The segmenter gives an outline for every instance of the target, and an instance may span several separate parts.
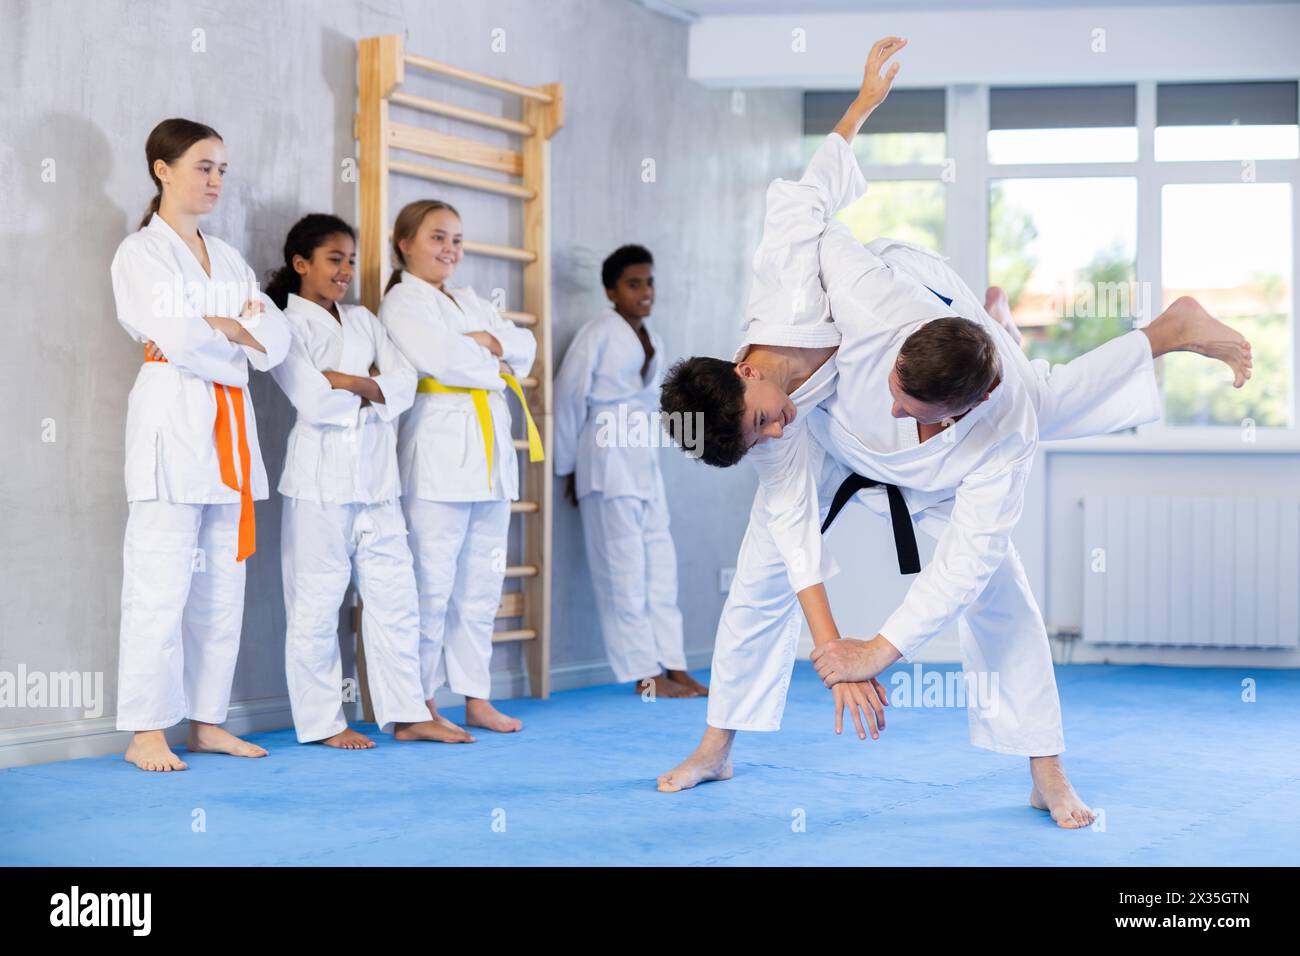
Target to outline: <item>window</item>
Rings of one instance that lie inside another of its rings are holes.
[[[943,251],[945,216],[945,201],[944,184],[937,181],[904,181],[870,182],[867,194],[841,212],[838,218],[847,224],[858,239],[864,243],[881,236],[907,241],[937,251]]]
[[[989,126],[987,145],[989,162],[999,164],[1130,162],[1137,160],[1136,89],[1131,85],[1120,86],[991,88],[989,92]]]
[[[1157,169],[1150,188],[1160,190],[1160,280],[1163,305],[1188,294],[1251,339],[1254,370],[1249,386],[1239,390],[1225,387],[1225,371],[1185,354],[1172,354],[1161,361],[1166,425],[1177,426],[1288,428],[1296,423],[1294,284],[1295,225],[1292,214],[1300,138],[1296,81],[1158,84],[1155,89],[1154,157]]]
[[[866,195],[838,215],[863,242],[885,235],[943,251],[946,211],[945,185],[941,178],[946,159],[947,139],[945,128],[946,95],[944,90],[895,90],[873,113],[862,133],[854,139],[853,149],[870,185]],[[856,92],[818,91],[804,94],[805,159],[809,158],[848,107]]]
[[[1286,448],[1300,436],[1300,339],[1296,327],[1297,210],[1300,206],[1300,85],[1292,78],[1262,82],[1190,83],[1134,82],[1035,88],[957,85],[941,90],[895,90],[869,120],[854,145],[870,187],[865,197],[839,215],[862,240],[890,235],[939,250],[980,295],[979,276],[1006,289],[1029,356],[1061,363],[1150,321],[1180,295],[1191,295],[1253,342],[1254,376],[1245,389],[1231,389],[1226,368],[1195,355],[1171,354],[1158,363],[1165,418],[1136,430],[1156,445],[1240,448],[1244,424]],[[838,119],[853,93],[807,93],[804,136],[810,153]]]
[[[859,162],[865,166],[912,164],[942,165],[946,156],[945,113],[946,101],[945,90],[895,90],[872,114],[862,134],[855,138],[853,146]],[[856,91],[817,91],[804,93],[804,128],[806,140],[810,140],[814,148],[832,130],[856,95]]]
[[[1025,348],[1032,357],[1063,363],[1133,328],[1134,319],[1143,313],[1136,280],[1137,184],[1132,177],[1109,178],[1040,178],[991,181],[989,191],[989,281],[1006,290],[1017,325],[1023,330]]]
[[[1147,429],[1233,428],[1232,437],[1248,421],[1260,429],[1295,427],[1297,416],[1293,213],[1300,163],[1296,81],[988,89],[987,162],[982,180],[989,211],[985,253],[989,282],[1006,288],[1029,355],[1064,362],[1155,317],[1180,295],[1189,295],[1246,335],[1253,345],[1254,377],[1244,390],[1225,387],[1226,369],[1196,356],[1175,353],[1162,359],[1159,372],[1165,407],[1164,421]],[[1140,155],[1139,141],[1152,144],[1152,154]]]
[[[1286,183],[1248,184],[1167,184],[1162,191],[1162,265],[1164,306],[1183,294],[1193,296],[1212,313],[1239,330],[1252,342],[1253,376],[1248,387],[1238,390],[1222,387],[1232,377],[1221,367],[1178,352],[1162,360],[1167,424],[1241,426],[1248,418],[1259,427],[1289,427],[1293,421],[1292,375],[1293,327],[1291,320],[1293,243],[1291,185]]]
[[[1160,84],[1157,88],[1157,113],[1154,145],[1156,161],[1188,161],[1294,159],[1300,156],[1300,128],[1297,124],[1297,85],[1294,81],[1214,84]]]

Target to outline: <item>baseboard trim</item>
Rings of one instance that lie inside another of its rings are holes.
[[[619,683],[616,677],[604,657],[551,667],[551,689],[553,693],[585,687]],[[494,699],[504,699],[528,696],[527,672],[521,668],[492,674],[492,691]],[[692,670],[708,668],[711,663],[713,648],[687,651],[687,667]],[[463,698],[457,695],[448,695],[445,706],[458,706],[463,704]],[[444,706],[443,696],[439,695],[435,700],[439,707]]]
[[[0,730],[0,769],[123,753],[130,742],[132,732],[116,730],[115,715]],[[237,735],[282,729],[292,727],[292,715],[288,696],[232,703],[224,727]],[[551,674],[552,691],[562,691],[618,682],[604,658],[553,667]],[[523,668],[492,674],[492,692],[495,699],[519,698],[528,694],[527,674]],[[687,653],[688,668],[708,668],[712,655],[711,648]],[[435,697],[439,707],[463,706],[464,698],[444,690]],[[184,742],[187,724],[181,723],[165,731],[168,741],[175,747]],[[354,719],[359,719],[360,704],[356,704]]]
[[[0,768],[23,766],[105,755],[124,752],[132,736],[131,732],[116,730],[116,716],[101,717],[0,730]],[[285,728],[293,724],[288,696],[231,703],[224,728],[238,735]],[[186,724],[182,723],[166,730],[166,737],[173,746],[181,745],[187,733]]]

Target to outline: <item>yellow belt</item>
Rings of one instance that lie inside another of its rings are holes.
[[[488,403],[488,390],[483,388],[472,388],[445,385],[432,377],[424,377],[418,380],[417,391],[422,393],[467,394],[471,396],[484,441],[489,492],[492,488],[492,469],[494,457],[494,426]],[[530,463],[544,461],[544,452],[540,435],[523,394],[522,387],[515,376],[501,372],[501,377],[518,398],[526,419]]]

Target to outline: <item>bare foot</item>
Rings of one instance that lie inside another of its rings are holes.
[[[187,764],[175,755],[168,744],[162,730],[136,732],[124,755],[125,760],[146,771],[181,771],[189,769]]]
[[[1008,331],[1017,343],[1022,342],[1022,333],[1013,318],[1006,293],[1001,287],[991,286],[987,289],[984,307],[987,313]]]
[[[369,749],[375,746],[373,740],[349,727],[337,734],[319,741],[320,744],[341,749]]]
[[[1070,783],[1061,764],[1059,755],[1030,758],[1031,777],[1033,781],[1029,804],[1037,809],[1049,811],[1054,821],[1062,828],[1081,828],[1089,826],[1094,822],[1095,814],[1079,797]]]
[[[217,725],[190,720],[189,727],[187,749],[192,752],[201,753],[220,753],[243,757],[265,757],[268,753],[264,748],[240,739]]]
[[[425,702],[433,720],[441,725],[449,735],[446,742],[462,742],[469,743],[476,742],[473,735],[438,712],[434,700],[430,699]],[[460,740],[456,736],[460,734]]]
[[[437,719],[411,723],[398,723],[394,725],[394,739],[401,741],[428,741],[450,743],[473,743],[476,739],[465,730],[452,722],[441,717]]]
[[[695,691],[664,674],[654,676],[635,681],[632,685],[633,690],[639,695],[644,695],[653,683],[653,692],[650,697],[684,698],[699,696]]]
[[[668,679],[692,692],[692,696],[708,696],[708,690],[706,686],[696,680],[685,670],[670,670],[665,671]]]
[[[730,779],[733,772],[730,754],[735,731],[708,727],[698,748],[681,764],[657,778],[657,789],[661,792],[676,792],[692,788],[701,783]]]
[[[1152,341],[1153,356],[1172,351],[1188,351],[1224,362],[1233,371],[1235,388],[1240,388],[1251,378],[1253,361],[1250,343],[1238,332],[1209,314],[1197,300],[1187,295],[1177,299],[1149,325],[1142,329]]]
[[[480,727],[502,733],[512,733],[521,731],[523,727],[522,721],[508,716],[499,711],[488,701],[483,699],[466,698],[466,721],[467,725]]]

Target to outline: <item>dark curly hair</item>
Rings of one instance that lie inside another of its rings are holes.
[[[748,450],[742,427],[745,408],[745,388],[732,362],[706,357],[693,357],[679,361],[669,369],[661,388],[661,416],[673,441],[691,451],[684,429],[685,422],[703,421],[702,426],[695,438],[703,443],[699,455],[707,464],[719,467],[729,467],[738,463]]]
[[[636,244],[627,244],[618,248],[603,261],[601,272],[603,286],[607,289],[614,289],[624,270],[630,266],[644,264],[654,265],[653,255],[643,246]]]
[[[301,278],[293,268],[293,260],[296,255],[310,261],[315,249],[335,235],[346,235],[355,241],[356,235],[352,227],[343,220],[331,214],[313,213],[303,217],[291,227],[284,242],[283,253],[284,264],[272,272],[264,292],[281,310],[286,307],[289,294],[298,294],[301,287]]]

